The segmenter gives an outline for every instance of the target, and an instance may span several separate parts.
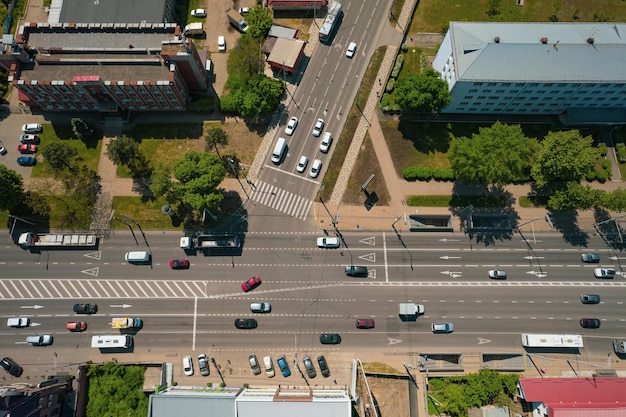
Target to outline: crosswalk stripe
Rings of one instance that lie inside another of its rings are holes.
[[[267,206],[301,220],[306,220],[309,212],[312,205],[312,201],[298,195],[265,182],[259,181],[256,185],[256,189],[251,192],[250,198],[254,201],[263,205]]]

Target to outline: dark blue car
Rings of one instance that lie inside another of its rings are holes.
[[[31,156],[22,156],[17,158],[17,163],[22,166],[32,166],[36,165],[36,158]]]

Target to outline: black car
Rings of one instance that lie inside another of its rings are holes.
[[[236,319],[234,323],[236,328],[239,329],[253,329],[257,328],[258,324],[257,320],[248,318],[249,319]]]
[[[584,318],[580,319],[580,325],[584,328],[589,328],[596,329],[600,327],[601,323],[600,319],[594,318]]]
[[[354,277],[368,277],[368,271],[367,267],[363,266],[359,266],[351,265],[345,267],[345,273],[347,276]]]
[[[582,262],[587,263],[599,263],[601,259],[601,258],[600,254],[592,253],[585,253],[581,255],[581,258]]]
[[[323,344],[340,344],[341,342],[341,336],[338,334],[321,334],[320,337],[320,342]]]
[[[77,314],[96,314],[98,310],[98,308],[97,304],[75,304],[73,307],[73,311]]]
[[[580,296],[582,304],[599,304],[601,299],[599,295],[595,294],[584,294]]]
[[[322,375],[326,378],[330,376],[330,371],[328,365],[324,356],[318,356],[317,361],[321,371]]]
[[[4,357],[0,362],[0,366],[7,372],[11,375],[17,377],[21,376],[23,372],[23,368],[17,364],[14,360],[8,357]]]
[[[315,369],[310,357],[306,355],[303,359],[303,363],[306,371],[309,378],[315,378],[317,374],[316,373]]]

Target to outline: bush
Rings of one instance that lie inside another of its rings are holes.
[[[603,170],[596,170],[596,178],[599,182],[604,183],[609,177],[609,175],[607,171]]]
[[[433,177],[433,173],[431,169],[426,167],[408,167],[403,170],[403,176],[406,180],[411,181],[419,180],[422,181],[428,181]]]
[[[417,178],[417,167],[408,167],[403,170],[403,176],[406,180],[411,181],[415,181]]]
[[[604,159],[602,162],[602,168],[607,171],[610,171],[611,169],[611,164],[612,166],[611,160],[607,159]]]
[[[617,155],[619,162],[623,163],[626,162],[626,147],[622,147],[622,148],[618,150]]]
[[[408,52],[409,48],[407,44],[405,43],[403,43],[401,47],[402,52],[404,53]]]
[[[601,156],[606,156],[608,152],[608,148],[606,144],[602,143],[599,147],[598,146]]]
[[[454,180],[455,177],[454,170],[450,168],[451,169],[436,169],[432,171],[432,176],[435,180],[440,181],[450,181]]]
[[[391,93],[394,89],[395,80],[392,78],[390,78],[387,83],[386,86],[385,90],[387,93]]]
[[[589,182],[593,182],[596,178],[596,172],[594,171],[590,171],[585,174],[585,179]]]
[[[384,93],[380,101],[380,105],[383,107],[388,107],[389,105],[389,103],[390,95],[386,93]]]

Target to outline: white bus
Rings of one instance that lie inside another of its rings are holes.
[[[118,335],[116,336],[110,335],[106,336],[92,336],[92,348],[98,348],[102,349],[113,348],[129,348],[133,346],[133,337],[130,335]]]
[[[583,340],[582,335],[572,334],[521,334],[521,342],[524,347],[562,348],[583,348]]]

